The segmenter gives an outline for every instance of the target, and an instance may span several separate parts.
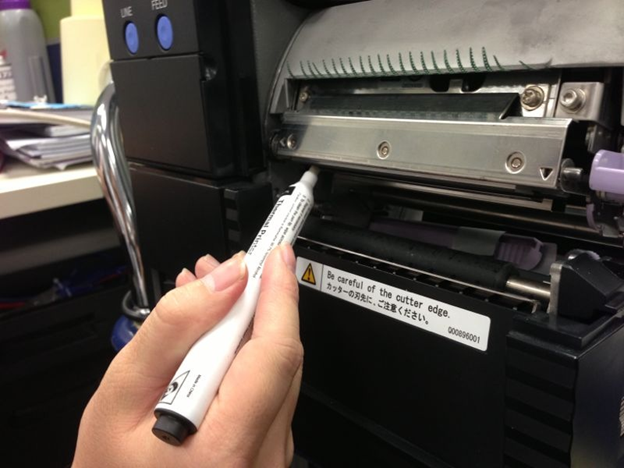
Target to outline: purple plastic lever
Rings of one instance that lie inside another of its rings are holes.
[[[597,192],[601,192],[601,198],[611,201],[624,203],[624,154],[605,150],[599,150],[596,154],[592,162],[591,170],[589,180],[589,185],[591,189]]]

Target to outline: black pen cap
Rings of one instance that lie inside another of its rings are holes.
[[[177,446],[181,445],[189,434],[196,433],[197,429],[192,423],[185,418],[175,414],[160,412],[157,416],[157,420],[152,429],[153,434],[165,442],[172,445]]]

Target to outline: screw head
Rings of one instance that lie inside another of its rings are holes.
[[[390,154],[391,150],[391,147],[388,141],[383,141],[378,145],[377,150],[377,157],[382,160],[388,158]]]
[[[525,165],[525,159],[523,154],[519,152],[514,152],[509,155],[506,162],[506,166],[508,171],[515,174],[521,172]]]
[[[299,97],[299,101],[303,103],[307,102],[310,96],[309,92],[306,90],[302,90],[300,93]]]
[[[292,150],[296,148],[297,146],[297,140],[295,135],[294,134],[290,134],[287,138],[286,143],[287,148]]]
[[[563,93],[560,100],[560,104],[566,109],[571,112],[574,112],[579,110],[584,106],[585,102],[585,93],[580,89],[569,89]]]
[[[539,86],[529,85],[523,92],[520,97],[521,104],[524,109],[529,110],[534,110],[538,108],[544,101],[545,96],[543,90]]]

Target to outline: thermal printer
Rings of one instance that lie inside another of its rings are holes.
[[[124,302],[124,313],[139,321],[173,284],[178,272],[209,251],[221,260],[248,246],[278,195],[312,164],[321,168],[314,209],[296,244],[302,342],[305,349],[303,384],[293,427],[297,455],[315,467],[624,467],[624,22],[622,1],[404,0],[335,1],[307,0],[105,0],[104,5],[114,84],[101,97],[94,121],[94,146],[101,180],[129,252],[135,286]]]

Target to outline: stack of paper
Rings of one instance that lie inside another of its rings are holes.
[[[4,131],[0,130],[0,151],[8,156],[13,156],[35,167],[44,168],[55,167],[59,169],[64,169],[68,166],[92,160],[89,135],[85,134],[65,137],[37,137],[24,131]]]
[[[1,115],[0,120],[0,153],[16,158],[30,165],[40,168],[51,168],[64,169],[68,166],[91,161],[91,153],[89,133],[88,128],[83,128],[67,125],[47,125],[24,118]],[[91,118],[92,108],[62,109],[48,107],[41,109],[32,109],[28,112],[42,112],[80,119],[89,122]]]

